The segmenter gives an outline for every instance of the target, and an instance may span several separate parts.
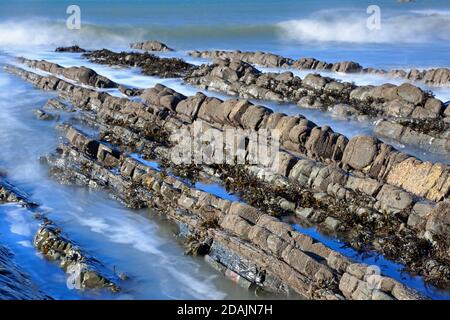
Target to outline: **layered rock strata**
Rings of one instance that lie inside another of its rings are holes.
[[[197,254],[205,254],[205,259],[219,270],[242,286],[270,292],[288,294],[294,292],[308,298],[327,299],[419,299],[419,296],[394,280],[378,274],[374,275],[368,266],[352,262],[338,253],[319,243],[315,243],[312,238],[297,232],[290,226],[262,212],[256,208],[240,202],[226,200],[194,188],[179,179],[147,166],[123,153],[118,153],[114,156],[109,146],[70,127],[67,133],[68,144],[60,145],[56,153],[46,159],[53,169],[53,173],[60,181],[105,188],[126,203],[133,207],[148,207],[156,208],[170,219],[185,226],[189,233],[190,240],[196,244],[192,250]],[[114,162],[105,155],[115,158]]]
[[[357,137],[348,142],[328,129],[322,130],[302,117],[288,117],[282,114],[264,112],[265,108],[234,99],[223,102],[214,98],[208,98],[200,94],[187,98],[163,86],[157,86],[144,92],[143,98],[147,103],[133,102],[83,88],[74,88],[73,85],[61,82],[53,88],[70,94],[66,95],[74,104],[97,113],[97,120],[115,125],[128,127],[132,132],[150,136],[154,134],[155,124],[164,119],[160,127],[170,132],[196,119],[203,119],[216,127],[225,126],[255,126],[259,128],[261,123],[269,126],[282,121],[278,129],[285,132],[282,142],[287,149],[292,148],[294,143],[290,137],[293,127],[306,120],[306,133],[300,129],[306,139],[297,141],[297,152],[306,155],[309,159],[299,160],[285,152],[285,159],[276,173],[322,193],[321,199],[327,198],[324,194],[342,199],[344,203],[351,203],[352,190],[357,193],[365,193],[372,202],[369,206],[369,211],[359,210],[363,220],[370,216],[376,221],[384,217],[391,217],[386,221],[404,221],[404,223],[393,223],[401,229],[389,229],[394,231],[407,232],[409,239],[419,236],[423,238],[422,242],[415,239],[411,243],[422,246],[420,250],[410,250],[418,253],[422,258],[410,257],[409,261],[422,261],[422,273],[430,275],[448,277],[448,265],[434,261],[431,265],[426,263],[429,253],[442,261],[448,252],[445,232],[430,221],[446,221],[446,213],[439,218],[441,210],[433,210],[434,204],[421,200],[421,195],[436,201],[448,198],[448,166],[423,163],[369,137]],[[47,82],[23,70],[10,68],[10,70],[30,80],[39,87],[48,89]],[[293,209],[288,198],[285,206],[314,221],[314,214],[308,214],[295,203]],[[312,160],[341,164],[346,171],[321,164],[316,170]],[[249,119],[261,117],[261,121],[246,123],[246,112],[252,115]],[[419,187],[407,181],[424,181]],[[333,220],[323,218],[323,223],[333,225]],[[406,168],[412,168],[406,176],[401,173]],[[232,118],[230,112],[225,110],[234,110]],[[110,156],[108,162],[115,163]],[[341,147],[336,149],[337,140]],[[383,248],[384,243],[380,242],[379,247]],[[345,216],[337,218],[345,221]],[[355,213],[361,208],[355,207]],[[442,207],[449,205],[443,202]],[[431,266],[428,271],[426,264]],[[414,193],[410,194],[405,189]]]
[[[18,58],[18,61],[32,68],[36,68],[49,73],[67,78],[67,79],[75,81],[85,85],[87,85],[98,88],[115,88],[119,86],[116,83],[109,79],[105,77],[98,74],[93,70],[89,68],[83,67],[74,67],[66,68],[61,66],[57,64],[46,61],[31,60],[24,58]]]
[[[168,58],[159,58],[148,54],[134,53],[116,53],[103,49],[85,55],[93,62],[112,65],[140,66],[144,74],[165,77],[179,77],[185,75],[184,81],[199,87],[245,98],[295,103],[303,107],[316,108],[330,112],[334,117],[361,120],[376,120],[374,133],[378,136],[398,143],[412,145],[434,153],[445,154],[450,153],[450,109],[429,93],[407,83],[399,86],[388,84],[377,86],[359,86],[346,82],[341,82],[328,77],[311,74],[302,79],[289,72],[281,73],[263,73],[241,60],[217,59],[210,65],[196,67],[178,59]],[[128,88],[120,88],[126,95],[135,96],[141,92]]]
[[[89,256],[84,252],[73,242],[63,236],[61,230],[46,220],[42,226],[38,230],[35,235],[33,243],[36,248],[48,260],[57,262],[59,265],[69,276],[68,285],[75,289],[81,290],[90,289],[96,289],[94,290],[105,289],[114,292],[119,292],[120,288],[118,284],[119,280],[118,276],[111,273],[110,275],[104,275],[105,268],[99,261],[94,258]]]
[[[248,63],[270,68],[277,67],[289,67],[301,70],[310,70],[349,73],[365,73],[382,75],[394,78],[402,78],[413,81],[419,81],[431,86],[450,86],[450,69],[446,68],[435,68],[422,70],[414,69],[409,70],[395,69],[387,71],[382,69],[369,68],[365,68],[358,63],[353,61],[343,61],[332,63],[312,58],[300,58],[296,60],[265,52],[248,52],[234,51],[214,50],[198,51],[196,50],[189,53],[193,57],[213,59],[219,58],[226,59],[234,59],[241,60]]]
[[[376,123],[376,131],[382,137],[415,145],[430,151],[446,154],[450,151],[450,109],[445,107],[443,103],[430,94],[413,85],[406,83],[399,86],[388,84],[377,86],[359,86],[346,82],[340,82],[328,77],[324,77],[316,74],[309,74],[303,79],[294,75],[290,72],[280,73],[262,73],[251,65],[239,60],[223,60],[219,59],[208,65],[204,65],[192,71],[189,75],[185,77],[185,81],[204,89],[213,90],[245,98],[295,103],[303,107],[316,108],[329,111],[338,117],[366,120],[378,119],[384,121]]]

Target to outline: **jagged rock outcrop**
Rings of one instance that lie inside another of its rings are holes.
[[[433,68],[431,69],[420,70],[416,69],[412,69],[408,71],[402,70],[392,70],[386,73],[389,76],[394,77],[405,78],[412,81],[417,81],[422,82],[430,86],[450,86],[450,69],[446,68]]]
[[[138,42],[130,44],[131,49],[138,49],[146,51],[151,51],[168,52],[173,51],[173,50],[163,43],[158,41],[151,40],[149,41]]]
[[[337,81],[333,79],[315,74],[311,74],[302,79],[289,72],[281,73],[262,73],[250,65],[239,60],[218,59],[210,65],[204,65],[192,71],[184,80],[189,83],[207,89],[247,98],[295,103],[303,107],[316,108],[329,111],[340,116],[356,118],[360,120],[375,119],[384,119],[391,123],[395,121],[400,121],[403,127],[410,129],[410,137],[400,134],[395,135],[391,130],[375,130],[381,136],[408,143],[440,153],[448,153],[450,122],[444,104],[419,88],[410,84],[406,83],[399,86],[388,84],[377,86],[357,86],[350,83]]]
[[[98,88],[116,88],[118,85],[111,80],[105,77],[98,74],[93,70],[89,68],[83,67],[74,67],[66,68],[61,66],[57,64],[46,61],[31,60],[23,58],[18,58],[19,62],[27,65],[30,67],[40,69],[46,72],[60,76],[62,76],[66,78],[80,83]]]
[[[265,67],[280,67],[287,68],[289,67],[301,70],[308,70],[347,73],[358,73],[373,74],[396,78],[402,78],[413,81],[419,81],[431,86],[450,86],[450,69],[444,67],[440,68],[424,69],[423,70],[415,69],[408,70],[400,69],[386,70],[374,68],[365,68],[355,61],[342,61],[334,63],[316,59],[311,57],[303,57],[296,60],[269,53],[247,51],[249,52],[216,50],[207,50],[203,51],[193,51],[188,54],[194,57],[214,59],[220,58],[227,59],[241,60],[248,63]]]
[[[230,51],[226,51],[214,50],[212,51],[195,51],[189,52],[189,55],[199,58],[218,59],[216,58],[227,59],[240,60],[250,64],[253,64],[266,67],[287,67],[291,65],[293,61],[291,59],[270,53],[260,52],[252,52]]]
[[[302,70],[315,70],[336,72],[349,73],[354,73],[361,72],[364,68],[359,64],[352,61],[345,61],[334,63],[329,63],[312,58],[302,58],[297,60],[292,63],[292,67]]]
[[[254,207],[238,202],[229,201],[196,189],[170,175],[165,174],[123,154],[116,154],[114,166],[105,165],[105,159],[100,153],[105,148],[101,142],[93,140],[80,132],[69,129],[67,135],[70,145],[60,145],[58,153],[47,158],[50,165],[56,169],[53,173],[57,178],[66,181],[107,188],[127,204],[143,206],[150,205],[157,208],[171,219],[186,226],[192,243],[197,243],[191,250],[198,254],[204,254],[206,260],[231,279],[248,288],[256,288],[271,292],[288,294],[294,292],[309,298],[324,299],[417,299],[421,297],[394,280],[378,274],[372,274],[368,266],[355,263],[310,238],[295,231],[287,224],[262,212]],[[120,170],[118,175],[111,169]]]

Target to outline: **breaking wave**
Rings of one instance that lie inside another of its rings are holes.
[[[231,39],[244,37],[252,39],[276,36],[279,27],[274,24],[258,25],[215,25],[211,26],[203,25],[188,25],[174,26],[156,25],[148,26],[114,25],[81,24],[81,30],[69,30],[64,21],[54,22],[35,19],[34,20],[18,21],[12,20],[0,23],[0,48],[17,47],[50,46],[63,46],[76,44],[89,48],[102,46],[113,47],[127,47],[130,42],[152,39],[157,39],[161,41],[169,40],[171,42],[189,42],[185,39]]]
[[[423,43],[450,40],[450,17],[449,12],[429,11],[412,12],[407,14],[385,16],[382,10],[379,30],[372,30],[367,27],[367,20],[370,15],[363,15],[341,10],[337,10],[333,12],[319,12],[307,18],[295,20],[284,21],[278,24],[282,31],[282,36],[290,40],[301,41],[363,43]]]

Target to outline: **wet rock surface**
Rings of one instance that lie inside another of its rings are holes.
[[[351,245],[365,250],[371,242],[374,249],[407,264],[411,271],[419,272],[431,281],[446,286],[449,264],[445,262],[448,246],[442,239],[444,227],[433,234],[425,226],[435,201],[446,201],[449,189],[448,165],[424,163],[370,137],[357,137],[349,140],[325,127],[321,128],[304,118],[274,113],[243,100],[232,99],[225,101],[209,98],[201,94],[188,98],[160,85],[143,93],[144,103],[97,93],[87,88],[76,88],[60,79],[55,88],[80,109],[94,113],[94,122],[99,123],[107,129],[102,137],[111,143],[132,148],[147,145],[148,141],[161,145],[165,139],[161,129],[169,134],[173,130],[188,126],[196,120],[203,120],[208,125],[219,130],[228,126],[257,129],[264,128],[277,128],[281,130],[281,144],[292,153],[282,152],[283,161],[275,168],[261,168],[246,165],[244,170],[259,178],[247,179],[242,182],[253,182],[256,188],[247,188],[253,191],[266,180],[271,186],[268,199],[257,193],[245,199],[253,205],[248,207],[230,204],[229,214],[221,204],[219,212],[211,209],[200,212],[201,218],[191,215],[169,214],[174,220],[190,225],[196,243],[205,244],[205,234],[214,231],[213,244],[217,241],[255,264],[252,248],[256,244],[263,260],[256,259],[256,265],[272,274],[300,294],[317,285],[317,278],[299,267],[295,267],[295,263],[271,251],[259,240],[246,232],[257,228],[259,214],[271,208],[270,215],[293,211],[314,223],[323,224],[332,229],[353,231],[354,235],[349,237]],[[71,146],[60,145],[58,153],[47,159],[60,181],[112,189],[116,197],[133,207],[155,206],[166,212],[178,212],[178,205],[186,206],[192,212],[191,208],[196,202],[187,194],[176,193],[174,189],[188,190],[184,187],[173,188],[180,183],[175,181],[167,186],[152,182],[161,178],[167,184],[173,177],[152,178],[145,183],[146,174],[156,174],[147,167],[115,151],[101,142],[71,130],[68,138]],[[337,291],[343,275],[342,270],[337,279],[329,276],[327,267],[317,266],[316,270],[320,270],[320,289],[313,294],[323,297],[367,297],[369,292],[378,298],[387,296],[378,291],[366,290],[366,284],[357,285],[345,291]],[[47,82],[35,74],[15,68],[8,68],[43,89],[48,88]],[[287,264],[302,276],[295,275],[288,279],[277,273]],[[149,154],[160,156],[165,152],[149,143]],[[245,223],[235,218],[226,218],[225,225],[220,226],[225,214],[235,216],[237,211]],[[232,278],[241,271],[237,267],[227,268]],[[402,288],[389,292],[388,296],[401,297]],[[232,241],[220,232],[232,232],[237,235]],[[257,284],[257,276],[242,275],[245,279]],[[148,199],[148,187],[159,196]],[[415,179],[428,182],[418,185],[409,183]],[[403,245],[399,246],[395,235],[401,236]],[[253,242],[252,246],[243,246],[249,238]],[[236,179],[237,173],[229,172],[228,177]],[[277,286],[282,292],[286,292],[286,286]],[[301,188],[285,187],[296,183]],[[227,168],[215,168],[226,174]],[[410,180],[402,179],[403,172]],[[199,225],[208,226],[205,232]],[[303,278],[300,282],[291,282],[295,279]],[[114,173],[120,168],[121,176]],[[423,205],[427,198],[430,206]],[[225,260],[217,266],[228,264]],[[429,264],[430,256],[435,262]],[[223,229],[212,228],[218,225]],[[265,260],[274,262],[268,265]]]
[[[6,176],[2,176],[0,171],[0,204],[10,202],[15,203],[19,203],[25,206],[32,207],[38,206],[34,203],[29,199],[29,195],[16,188],[16,187],[7,180]]]
[[[180,59],[172,58],[161,58],[148,53],[124,52],[117,53],[106,49],[93,51],[83,55],[94,63],[130,67],[139,67],[143,74],[151,76],[159,76],[165,78],[178,77],[182,77],[187,74],[190,70],[194,69],[194,66]]]
[[[169,218],[187,226],[189,233],[189,253],[206,255],[206,260],[232,280],[245,287],[277,293],[289,294],[295,292],[308,298],[327,299],[344,299],[345,293],[339,290],[339,284],[342,280],[342,272],[335,269],[329,264],[327,258],[334,252],[325,246],[316,244],[311,238],[294,231],[289,225],[251,206],[239,202],[229,201],[191,187],[187,184],[161,171],[150,168],[123,154],[115,158],[119,160],[115,166],[120,172],[119,176],[105,164],[103,160],[86,149],[86,145],[93,145],[89,137],[70,129],[66,132],[70,145],[60,145],[57,153],[47,158],[56,178],[64,182],[106,188],[125,203],[133,207],[151,206],[157,208]],[[360,286],[369,286],[363,278],[368,266],[361,266]],[[411,291],[407,291],[409,295],[402,298],[416,299],[421,297]],[[393,299],[400,296],[391,291],[383,291],[385,295]],[[345,257],[338,255],[346,265],[353,266]],[[369,287],[370,298],[378,298],[372,294],[375,287]],[[346,298],[359,298],[355,295]]]

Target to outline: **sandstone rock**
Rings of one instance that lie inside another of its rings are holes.
[[[368,283],[360,281],[362,282],[359,282],[357,287],[355,291],[352,294],[352,299],[357,300],[371,300],[373,291],[370,287],[369,289]]]
[[[195,120],[199,111],[200,107],[202,103],[206,98],[206,96],[202,93],[198,93],[194,96],[191,96],[184,100],[182,100],[178,103],[176,107],[176,111],[177,113],[185,116],[185,117],[191,121]]]
[[[353,190],[358,191],[371,196],[375,196],[380,189],[382,185],[382,184],[377,181],[377,180],[369,178],[360,178],[353,176],[349,176],[347,182],[346,187]]]
[[[383,121],[378,121],[375,126],[374,131],[377,136],[394,139],[398,141],[401,141],[402,134],[405,129],[405,127],[400,124],[385,120],[381,120]]]
[[[348,143],[344,151],[343,155],[342,162],[357,170],[361,170],[370,165],[374,159],[377,153],[377,141],[375,138],[366,136],[358,136],[351,139]]]
[[[274,172],[283,176],[288,176],[290,171],[295,164],[296,162],[295,158],[291,155],[285,152],[280,151],[276,154],[271,165],[271,170]]]
[[[356,277],[355,277],[348,273],[344,273],[341,278],[339,284],[339,288],[342,292],[346,298],[351,298],[353,293],[356,289],[361,281]]]
[[[401,187],[408,191],[433,201],[438,201],[443,199],[449,193],[450,187],[450,178],[448,166],[438,163],[434,164],[429,162],[423,162],[411,157],[395,165],[390,171],[387,177],[387,182],[394,185]]]
[[[351,263],[353,264],[349,264],[346,271],[350,274],[361,280],[363,280],[363,279],[367,272],[367,265],[358,263]]]
[[[232,231],[241,236],[245,239],[248,238],[248,235],[251,229],[251,225],[245,220],[239,216],[238,215],[228,214],[223,218],[220,224],[222,228]]]
[[[371,300],[394,300],[394,298],[388,294],[382,291],[378,290],[374,290],[372,293]]]
[[[229,210],[229,214],[232,215],[236,215],[254,224],[256,224],[258,217],[262,214],[257,209],[253,207],[243,203],[237,202],[233,202]]]
[[[350,73],[359,72],[362,68],[358,63],[351,61],[342,61],[344,62],[335,63],[331,69],[331,71],[336,72]]]
[[[428,202],[422,201],[424,202],[419,202],[415,203],[409,216],[407,222],[409,226],[414,227],[419,229],[423,229],[425,222],[426,224],[425,217],[433,210],[434,206],[434,205]]]
[[[343,153],[345,147],[347,143],[347,139],[339,134],[333,132],[330,127],[326,126],[321,127],[316,127],[312,129],[310,134],[305,144],[305,147],[308,151],[308,155],[323,160],[327,159],[337,161],[341,160]]]
[[[313,208],[297,208],[295,212],[297,216],[301,217],[305,219],[307,219],[313,214],[314,210]]]
[[[244,129],[250,129],[254,130],[258,129],[260,125],[264,118],[269,116],[272,112],[271,110],[261,106],[256,106],[252,105],[245,111],[240,120],[241,124]]]
[[[222,100],[215,98],[208,97],[203,100],[199,109],[198,116],[199,118],[208,122],[212,123],[217,122],[215,123],[223,124],[224,123],[222,107]]]
[[[392,290],[392,294],[396,299],[401,300],[414,300],[418,299],[418,295],[413,292],[409,290],[403,285],[399,283],[397,283]]]
[[[324,223],[327,227],[328,228],[334,231],[338,230],[341,224],[341,221],[332,217],[327,217],[324,222]]]

